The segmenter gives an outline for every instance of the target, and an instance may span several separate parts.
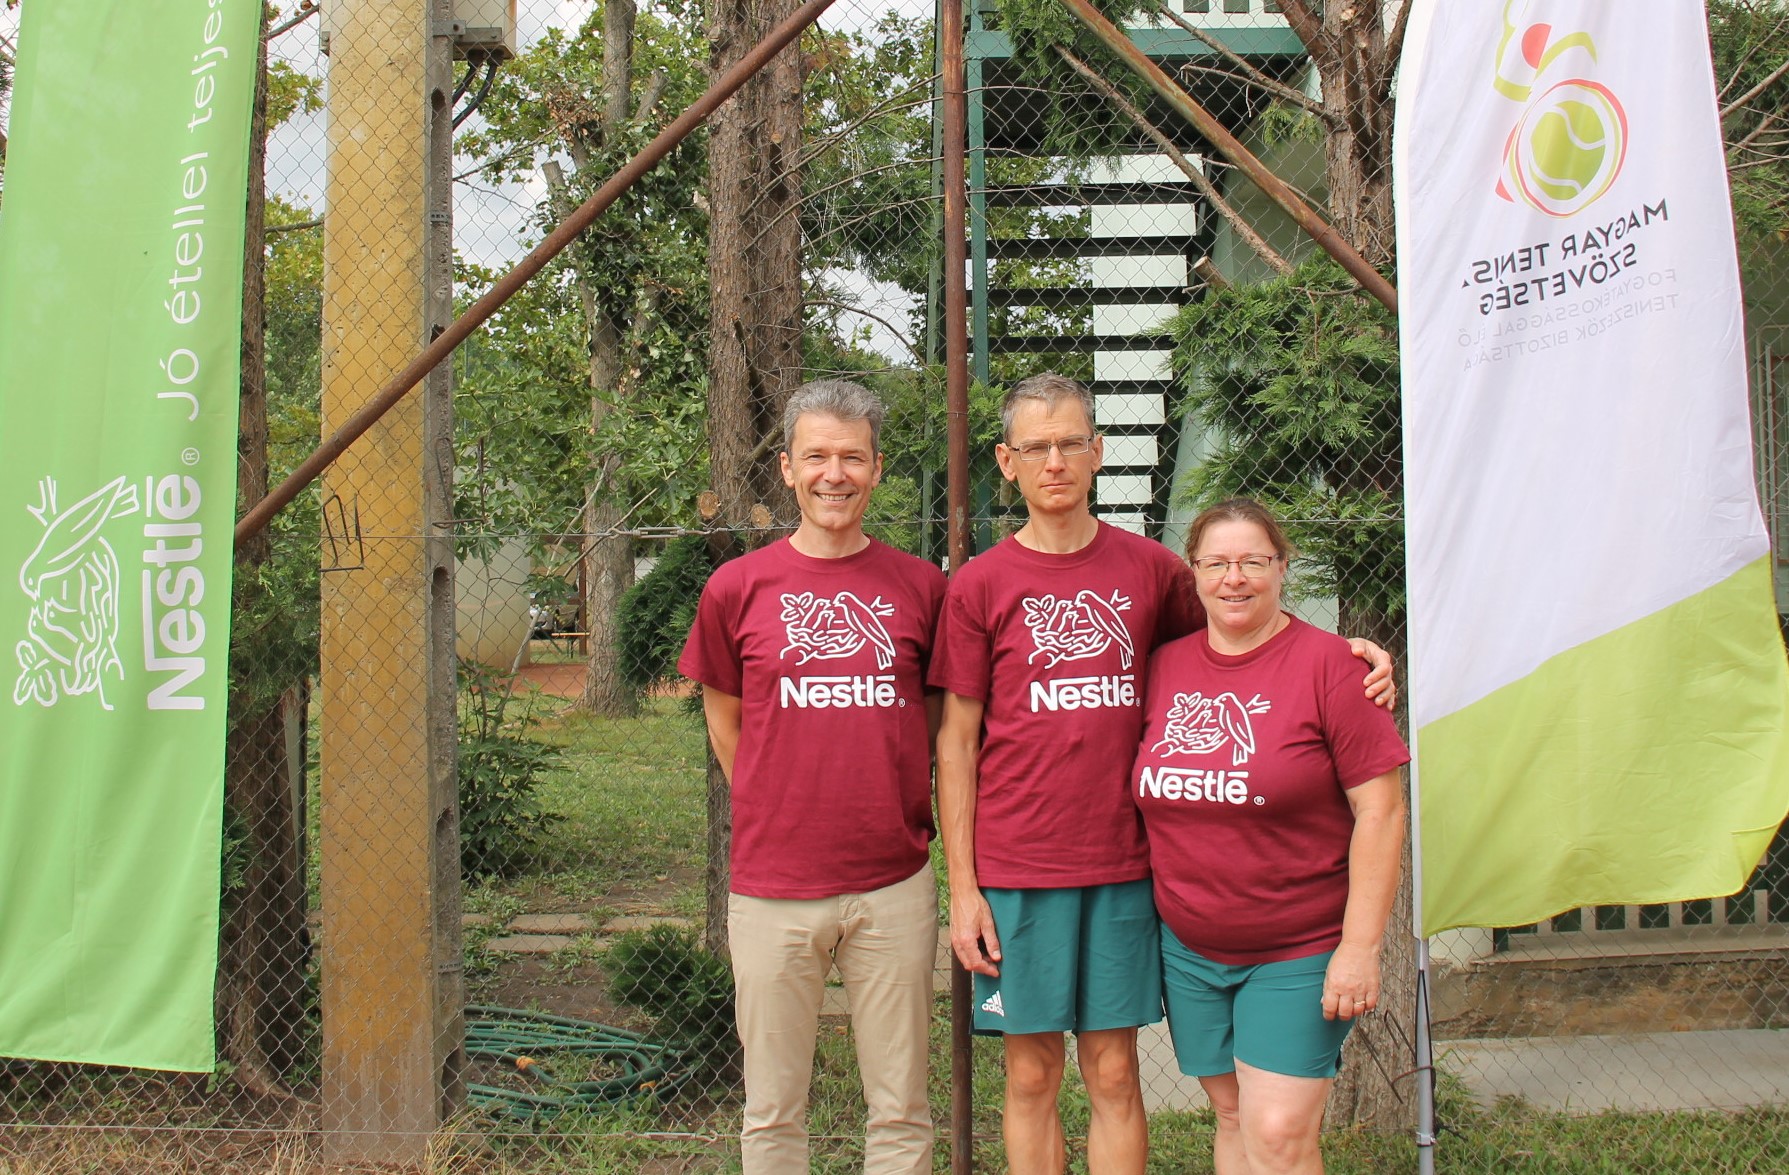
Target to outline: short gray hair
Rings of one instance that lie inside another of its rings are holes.
[[[870,424],[872,453],[880,453],[879,434],[886,412],[884,405],[874,392],[856,382],[835,379],[805,382],[789,398],[783,414],[783,451],[792,455],[793,436],[797,420],[802,415],[813,414],[830,416],[842,422],[866,421]]]
[[[1014,385],[1006,394],[1000,408],[1003,439],[1010,443],[1012,439],[1013,420],[1020,404],[1027,401],[1042,403],[1048,413],[1064,402],[1072,400],[1081,406],[1090,427],[1095,427],[1094,399],[1090,390],[1078,381],[1055,372],[1044,372],[1027,378]]]

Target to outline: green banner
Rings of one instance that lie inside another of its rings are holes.
[[[0,222],[0,631],[10,655],[0,680],[0,1055],[191,1071],[214,1067],[213,992],[217,947],[247,153],[260,8],[259,0],[87,0],[24,4]]]

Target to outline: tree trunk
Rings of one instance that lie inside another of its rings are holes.
[[[1325,1123],[1329,1129],[1363,1126],[1386,1132],[1402,1132],[1414,1128],[1417,1089],[1414,1050],[1416,1014],[1416,945],[1412,932],[1411,841],[1407,827],[1403,849],[1400,884],[1387,925],[1381,954],[1381,997],[1376,1013],[1360,1021],[1349,1037],[1343,1053],[1343,1063],[1326,1108]],[[1338,625],[1343,634],[1368,637],[1391,653],[1403,677],[1407,648],[1403,620],[1351,608],[1343,600]],[[1400,679],[1398,717],[1400,730],[1407,730],[1406,692]]]
[[[1325,148],[1330,215],[1337,229],[1374,266],[1384,272],[1391,264],[1395,249],[1390,158],[1390,103],[1385,103],[1377,113],[1348,115],[1326,139]]]
[[[1383,270],[1391,264],[1395,248],[1392,200],[1391,141],[1393,106],[1381,80],[1390,75],[1383,2],[1325,5],[1321,18],[1323,34],[1313,56],[1322,79],[1323,103],[1331,118],[1325,149],[1331,219],[1338,231],[1374,265]]]
[[[309,956],[303,841],[303,738],[291,735],[302,727],[306,691],[298,681],[282,692],[265,684],[277,666],[233,666],[226,759],[225,798],[232,833],[243,840],[237,851],[245,862],[238,887],[224,895],[215,1001],[220,1055],[235,1065],[238,1079],[258,1093],[283,1091],[283,1076],[301,1060],[305,1050],[305,975]],[[264,498],[268,490],[267,417],[264,340],[264,171],[267,112],[266,45],[261,42],[251,135],[245,259],[239,426],[239,505],[245,510]],[[256,569],[271,556],[264,531],[237,552],[237,602],[256,589]],[[259,677],[261,688],[244,688]]]
[[[617,500],[615,484],[619,462],[617,453],[600,454],[584,512],[584,625],[589,635],[587,671],[579,706],[601,716],[624,717],[638,713],[637,695],[627,682],[621,662],[617,615],[621,598],[633,581],[632,543],[627,536],[615,533],[622,523],[622,504]],[[599,431],[610,410],[610,398],[621,394],[623,326],[603,311],[587,279],[579,279],[589,326],[592,430]]]
[[[710,121],[710,260],[712,327],[708,404],[711,468],[722,528],[751,531],[742,546],[760,546],[768,527],[789,526],[795,521],[793,498],[782,484],[777,464],[783,405],[802,377],[802,350],[799,153],[802,111],[800,57],[791,45],[739,91]],[[715,0],[711,24],[713,73],[730,67],[796,7],[792,0]]]
[[[728,782],[710,746],[706,757],[708,818],[706,884],[706,920],[704,942],[710,951],[723,957],[730,956],[727,928],[728,898],[730,887],[731,810]]]
[[[1323,103],[1333,118],[1325,144],[1330,213],[1337,230],[1382,271],[1392,263],[1395,247],[1391,184],[1391,122],[1393,107],[1382,81],[1390,73],[1382,2],[1323,5],[1321,46],[1313,55],[1322,77]],[[1411,843],[1407,827],[1402,859],[1400,883],[1383,943],[1381,963],[1382,993],[1378,1011],[1355,1028],[1344,1051],[1344,1063],[1326,1109],[1326,1122],[1330,1127],[1365,1126],[1384,1131],[1407,1131],[1413,1127],[1417,1092],[1413,1073],[1416,1006],[1416,949],[1412,933]],[[1403,619],[1358,609],[1341,600],[1340,628],[1345,634],[1366,636],[1387,649],[1402,668],[1407,646]],[[1398,478],[1401,461],[1396,453],[1385,455],[1384,469],[1373,471],[1375,481]],[[1401,702],[1399,728],[1408,728]]]
[[[709,151],[711,335],[708,429],[712,481],[719,511],[709,538],[719,560],[757,546],[796,521],[793,499],[782,482],[775,455],[781,448],[781,411],[802,377],[802,347],[799,153],[802,111],[800,58],[795,45],[784,50],[710,119]],[[716,76],[733,65],[796,7],[794,0],[711,0],[711,72]],[[707,944],[718,953],[726,954],[725,908],[728,889],[731,818],[729,788],[710,756],[708,800]]]
[[[306,976],[311,946],[305,920],[306,898],[303,841],[303,716],[308,690],[296,684],[271,705],[253,713],[232,713],[227,740],[226,802],[234,834],[244,839],[238,851],[244,859],[240,885],[228,896],[220,933],[219,968],[215,999],[220,1056],[231,1062],[242,1085],[260,1094],[283,1092],[285,1076],[299,1064],[306,1053]]]
[[[588,662],[578,707],[605,717],[628,717],[638,712],[638,697],[628,683],[621,660],[617,615],[621,598],[634,581],[632,540],[615,532],[622,526],[624,505],[617,497],[618,453],[599,454],[583,512],[584,628],[588,635]],[[590,274],[579,271],[579,288],[588,331],[592,431],[597,434],[623,391],[624,349],[628,333],[626,298],[602,297]],[[632,114],[633,31],[636,15],[634,0],[606,0],[604,19],[602,76],[603,108],[597,127],[600,139],[611,144],[624,133]],[[554,167],[549,174],[562,217],[573,206]],[[573,134],[572,154],[581,171],[590,161],[589,153]]]

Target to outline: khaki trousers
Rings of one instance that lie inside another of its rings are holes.
[[[737,994],[737,1023],[744,1054],[746,1098],[741,1154],[745,1175],[804,1175],[809,1169],[806,1113],[824,983],[836,963],[848,998],[868,1113],[865,1148],[866,1175],[919,1175],[932,1170],[933,1135],[927,1098],[927,1063],[937,925],[935,883],[929,865],[909,879],[873,892],[812,900],[772,900],[730,894],[728,923]]]

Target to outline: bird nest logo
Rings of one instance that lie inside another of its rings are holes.
[[[1232,752],[1232,766],[1240,766],[1252,755],[1257,745],[1250,717],[1270,711],[1271,703],[1257,695],[1245,704],[1233,691],[1207,697],[1196,691],[1190,694],[1176,694],[1168,715],[1162,739],[1150,749],[1166,754],[1206,755],[1230,745]]]
[[[65,697],[96,693],[103,708],[112,709],[104,694],[105,677],[115,674],[122,681],[123,669],[118,653],[120,565],[114,550],[102,533],[110,519],[136,513],[140,507],[137,488],[119,477],[66,508],[59,508],[57,482],[46,478],[39,483],[40,503],[26,509],[44,528],[43,535],[21,569],[18,583],[30,602],[25,639],[14,647],[20,670],[13,692],[15,706],[34,700],[47,708]]]
[[[1130,609],[1130,600],[1115,591],[1109,601],[1090,590],[1083,590],[1071,599],[1048,595],[1022,600],[1025,622],[1033,638],[1034,650],[1028,659],[1029,664],[1042,659],[1048,668],[1065,661],[1080,660],[1096,656],[1115,644],[1119,649],[1122,669],[1130,669],[1134,660],[1134,644],[1119,614]]]
[[[1568,70],[1561,60],[1575,49],[1594,66],[1598,56],[1594,40],[1583,31],[1560,35],[1549,23],[1523,23],[1520,16],[1529,6],[1528,0],[1511,0],[1505,7],[1503,32],[1497,50],[1494,89],[1524,107],[1506,141],[1497,193],[1504,200],[1518,200],[1550,216],[1569,217],[1596,202],[1608,191],[1624,166],[1629,140],[1628,118],[1622,104],[1606,85],[1574,75],[1547,81]]]
[[[795,651],[798,667],[814,660],[831,660],[852,656],[867,645],[873,648],[878,669],[888,669],[895,659],[895,644],[881,620],[894,616],[894,605],[883,602],[879,596],[868,604],[848,590],[829,598],[810,592],[781,595],[782,610],[780,618],[786,625],[787,646],[782,650],[782,657]]]

